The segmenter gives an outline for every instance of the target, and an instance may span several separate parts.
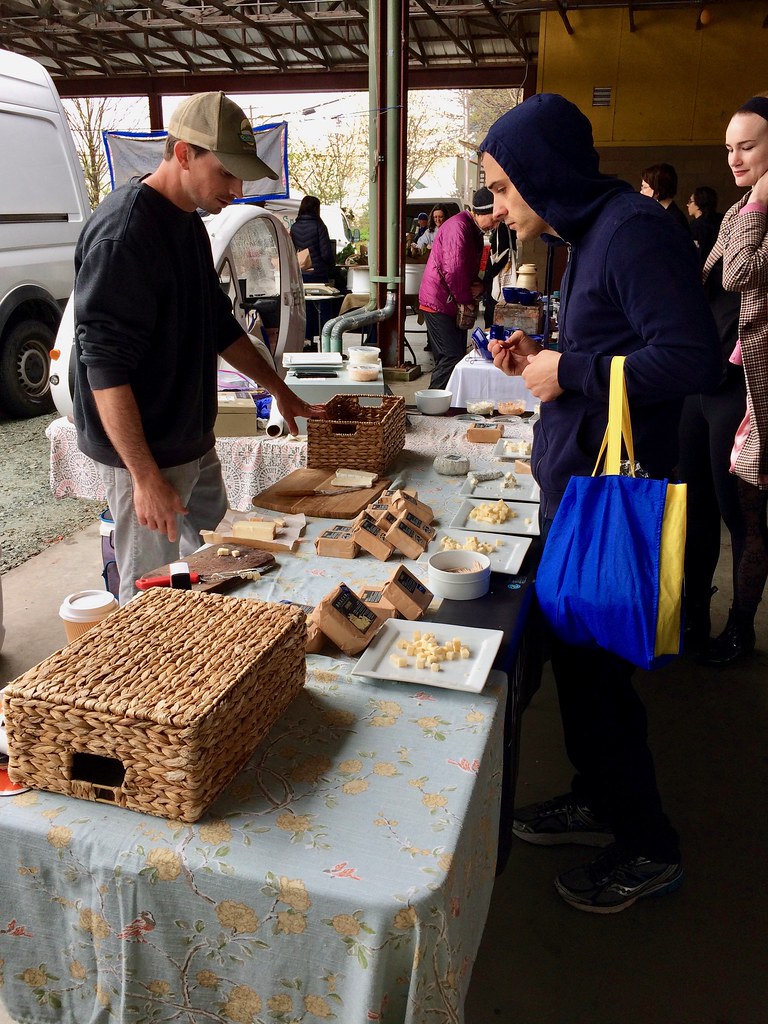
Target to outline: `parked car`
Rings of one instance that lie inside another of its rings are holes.
[[[65,303],[72,288],[74,245],[91,210],[81,167],[59,96],[46,69],[31,58],[0,50],[0,136],[3,145],[0,160],[0,406],[8,416],[30,417],[52,409],[49,387],[49,356]]]
[[[301,351],[304,345],[306,316],[303,284],[295,251],[288,232],[278,216],[258,206],[247,204],[235,204],[224,209],[220,214],[203,217],[210,238],[214,261],[222,288],[232,303],[234,313],[261,352],[271,358],[279,374],[284,375],[282,353]],[[72,355],[74,348],[74,304],[69,298],[51,356],[50,388],[58,413],[72,416],[75,367]],[[222,369],[230,368],[222,360]]]

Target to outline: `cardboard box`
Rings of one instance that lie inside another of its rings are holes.
[[[345,558],[356,558],[359,549],[354,537],[353,528],[347,524],[337,524],[321,533],[315,542],[316,554],[323,556],[329,556]]]
[[[395,607],[400,615],[410,620],[420,619],[431,602],[433,595],[421,581],[404,566],[399,566],[382,589],[382,598]]]
[[[361,520],[354,532],[355,540],[359,547],[381,560],[386,560],[394,553],[394,545],[386,538],[385,533],[371,517],[367,516]]]
[[[342,581],[330,594],[324,597],[312,612],[311,619],[327,637],[343,651],[351,656],[357,654],[367,646],[382,626],[384,620]]]
[[[258,432],[257,408],[253,399],[250,395],[243,396],[243,392],[218,392],[218,412],[214,432],[217,437],[250,436],[256,436]]]
[[[425,503],[418,500],[418,495],[403,489],[399,489],[392,494],[389,500],[392,507],[398,514],[404,511],[408,510],[425,523],[431,523],[435,517],[432,508]]]
[[[503,425],[474,423],[467,431],[466,438],[469,441],[475,443],[491,443],[495,444],[499,439],[503,437],[504,431]]]
[[[386,534],[386,539],[404,555],[408,558],[417,559],[426,549],[429,541],[419,532],[410,526],[405,520],[406,513],[402,513],[390,527]]]
[[[361,598],[365,603],[369,607],[379,615],[382,619],[397,618],[398,614],[397,609],[390,603],[384,599],[381,589],[367,588],[362,591]]]

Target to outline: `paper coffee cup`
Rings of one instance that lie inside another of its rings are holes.
[[[99,622],[118,608],[118,602],[110,592],[98,590],[85,590],[68,595],[61,604],[58,614],[63,621],[68,642],[71,642],[88,631]]]

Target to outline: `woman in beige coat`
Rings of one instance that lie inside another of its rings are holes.
[[[733,116],[725,133],[728,159],[736,184],[751,190],[725,214],[717,239],[704,267],[704,276],[722,255],[724,289],[740,293],[739,340],[731,360],[743,363],[747,389],[747,410],[736,436],[731,459],[731,470],[738,478],[738,497],[746,528],[745,546],[737,570],[733,604],[725,631],[712,642],[705,660],[710,664],[727,665],[755,647],[754,619],[768,575],[768,93],[750,98]]]

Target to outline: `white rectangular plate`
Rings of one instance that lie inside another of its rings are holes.
[[[343,361],[341,352],[294,352],[283,354],[283,367],[324,367],[341,366]]]
[[[513,487],[504,486],[507,482],[502,478],[478,482],[473,489],[469,479],[471,472],[460,489],[460,495],[485,500],[502,498],[507,501],[540,502],[540,488],[531,475],[524,474],[515,474],[517,484]]]
[[[531,455],[530,448],[525,449],[526,442],[514,440],[516,439],[502,437],[496,443],[492,451],[493,458],[512,460],[519,458],[530,460]],[[507,444],[511,446],[509,450],[506,449]]]
[[[503,636],[500,630],[479,629],[442,623],[389,619],[352,669],[352,674],[376,678],[476,693],[483,689]],[[457,637],[470,651],[470,658],[441,663],[439,672],[433,672],[428,668],[416,669],[414,657],[397,648],[397,641],[402,637],[410,640],[415,631],[432,632],[440,645]],[[407,658],[408,667],[396,667],[389,659],[393,653]]]
[[[536,536],[540,534],[538,508],[532,504],[505,500],[505,504],[518,514],[503,523],[496,524],[469,519],[470,514],[474,508],[484,503],[482,499],[466,499],[462,502],[449,526],[456,529],[474,531],[479,528],[486,532],[495,533]]]
[[[442,539],[447,536],[462,545],[466,542],[468,536],[475,536],[478,541],[493,544],[500,541],[500,547],[487,554],[490,561],[492,571],[513,575],[519,571],[524,557],[531,543],[531,538],[511,535],[501,537],[497,534],[475,531],[467,532],[457,529],[452,530],[448,529],[439,531],[430,543],[429,548],[419,556],[418,562],[426,562],[430,556],[442,550],[441,543]]]

